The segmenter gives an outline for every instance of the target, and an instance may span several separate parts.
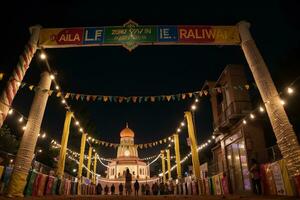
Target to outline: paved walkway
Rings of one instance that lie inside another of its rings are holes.
[[[14,198],[12,198],[0,197],[0,200],[16,199],[17,200],[39,200],[43,199],[50,200],[115,200],[113,199],[120,200],[129,200],[133,199],[144,200],[296,200],[300,199],[299,197],[269,196],[242,196],[238,195],[222,196],[175,196],[171,195],[165,196],[138,196],[138,198],[131,196],[130,197],[122,196],[114,195],[116,196],[107,196],[103,195],[99,196],[91,195],[86,195],[84,196],[58,196],[36,197]]]

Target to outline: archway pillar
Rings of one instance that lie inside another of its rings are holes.
[[[298,141],[295,133],[282,104],[281,105],[281,100],[279,95],[266,64],[265,63],[262,56],[259,51],[251,34],[249,30],[251,24],[245,21],[242,21],[237,24],[239,31],[241,39],[241,46],[253,75],[255,81],[263,101],[275,135],[276,137],[279,148],[283,157],[286,161],[288,170],[290,175],[293,176],[300,174],[300,149]]]
[[[30,28],[31,36],[22,53],[19,58],[19,60],[10,77],[6,86],[3,90],[0,97],[0,128],[2,127],[3,123],[7,116],[9,109],[16,94],[26,73],[27,69],[29,68],[31,61],[36,51],[40,32],[41,26],[37,25]]]
[[[20,146],[17,153],[15,161],[15,165],[12,174],[8,187],[8,196],[13,197],[23,197],[23,192],[27,182],[27,176],[32,164],[32,161],[34,157],[34,152],[39,134],[42,121],[48,98],[48,93],[43,90],[49,90],[51,85],[51,80],[50,75],[48,71],[41,72],[41,78],[37,88],[39,88],[35,92],[34,98],[30,110],[29,115],[25,130],[20,143]]]

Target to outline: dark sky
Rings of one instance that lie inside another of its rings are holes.
[[[152,1],[139,1],[139,3],[120,3],[116,1],[109,4],[102,1],[82,1],[74,2],[68,1],[57,3],[53,1],[26,2],[10,1],[12,5],[2,6],[8,13],[1,12],[2,40],[0,66],[0,70],[9,74],[15,65],[29,37],[28,27],[39,23],[44,27],[79,27],[121,25],[131,19],[142,25],[234,25],[241,20],[247,20],[252,24],[251,31],[277,85],[280,90],[300,74],[299,65],[299,37],[300,33],[299,24],[299,3],[294,1],[211,1],[211,3],[201,1],[164,3]],[[205,80],[216,80],[227,64],[243,64],[248,75],[249,71],[242,50],[237,46],[141,46],[130,52],[122,47],[100,47],[55,49],[47,50],[50,65],[58,72],[57,78],[63,91],[92,94],[115,95],[157,95],[200,90]],[[150,142],[155,139],[162,138],[174,132],[183,117],[183,112],[190,107],[191,101],[170,102],[133,104],[103,103],[99,102],[89,103],[77,101],[69,101],[78,116],[86,119],[96,126],[96,131],[92,134],[96,137],[109,141],[118,142],[120,130],[125,126],[125,122],[129,122],[129,126],[136,132],[136,143]],[[57,98],[50,96],[42,126],[51,136],[59,140],[63,127],[65,111]],[[198,139],[200,143],[211,134],[212,119],[209,106],[208,99],[203,99],[196,113],[196,120]],[[21,89],[12,105],[28,116],[33,94],[26,89]],[[36,84],[38,82],[41,62],[35,58],[25,78],[25,82]],[[80,141],[80,137],[76,130],[70,133],[70,148],[77,150]],[[295,122],[294,126],[298,126],[300,116],[296,114],[296,110],[291,108],[291,121]],[[151,154],[142,150],[141,157]],[[151,153],[157,153],[160,149],[156,149]],[[111,150],[107,156],[114,154]],[[250,74],[249,82],[253,81]],[[296,100],[294,106],[298,105]]]

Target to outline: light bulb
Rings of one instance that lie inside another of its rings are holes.
[[[215,136],[213,134],[212,139],[215,139]]]
[[[76,125],[78,126],[79,125],[79,121],[76,121],[75,124]]]
[[[289,86],[287,90],[288,94],[293,94],[294,90],[290,87]]]
[[[9,115],[13,114],[13,109],[10,109],[8,112]]]
[[[191,108],[192,110],[196,110],[196,105],[192,105]]]
[[[45,132],[42,136],[42,138],[45,138],[46,137],[46,133]]]
[[[78,130],[81,132],[83,132],[83,129],[81,128]]]
[[[198,97],[197,99],[196,97],[195,102],[199,102]]]
[[[55,78],[55,77],[52,73],[50,76],[51,80],[54,80]]]
[[[54,87],[57,89],[55,90],[59,90],[59,86]]]
[[[185,126],[185,123],[183,122],[181,122],[181,126]]]
[[[20,119],[19,117],[19,122],[22,122],[23,121],[23,117],[21,117]]]
[[[178,127],[177,132],[180,132],[182,130],[179,128]]]
[[[254,114],[251,113],[250,116],[251,119],[254,119],[255,118]]]
[[[259,109],[261,111],[259,112],[264,112],[264,109],[261,105]]]
[[[64,105],[66,103],[65,99],[63,99],[62,102]]]
[[[243,120],[243,124],[246,124],[247,123],[246,120]]]
[[[45,53],[41,53],[40,56],[41,59],[44,60],[46,59],[46,54]]]
[[[280,100],[280,102],[283,106],[284,105],[286,104],[284,100]]]
[[[26,130],[26,126],[23,126],[22,129],[25,130]]]

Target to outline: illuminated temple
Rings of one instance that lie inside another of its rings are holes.
[[[145,162],[138,157],[137,145],[134,144],[134,139],[135,133],[129,128],[127,123],[125,128],[120,132],[120,145],[118,146],[117,153],[117,158],[112,160],[108,165],[107,174],[107,178],[111,180],[121,179],[125,178],[125,172],[127,168],[129,169],[133,179],[140,179],[138,180],[145,179],[149,179],[150,177],[150,169]]]

